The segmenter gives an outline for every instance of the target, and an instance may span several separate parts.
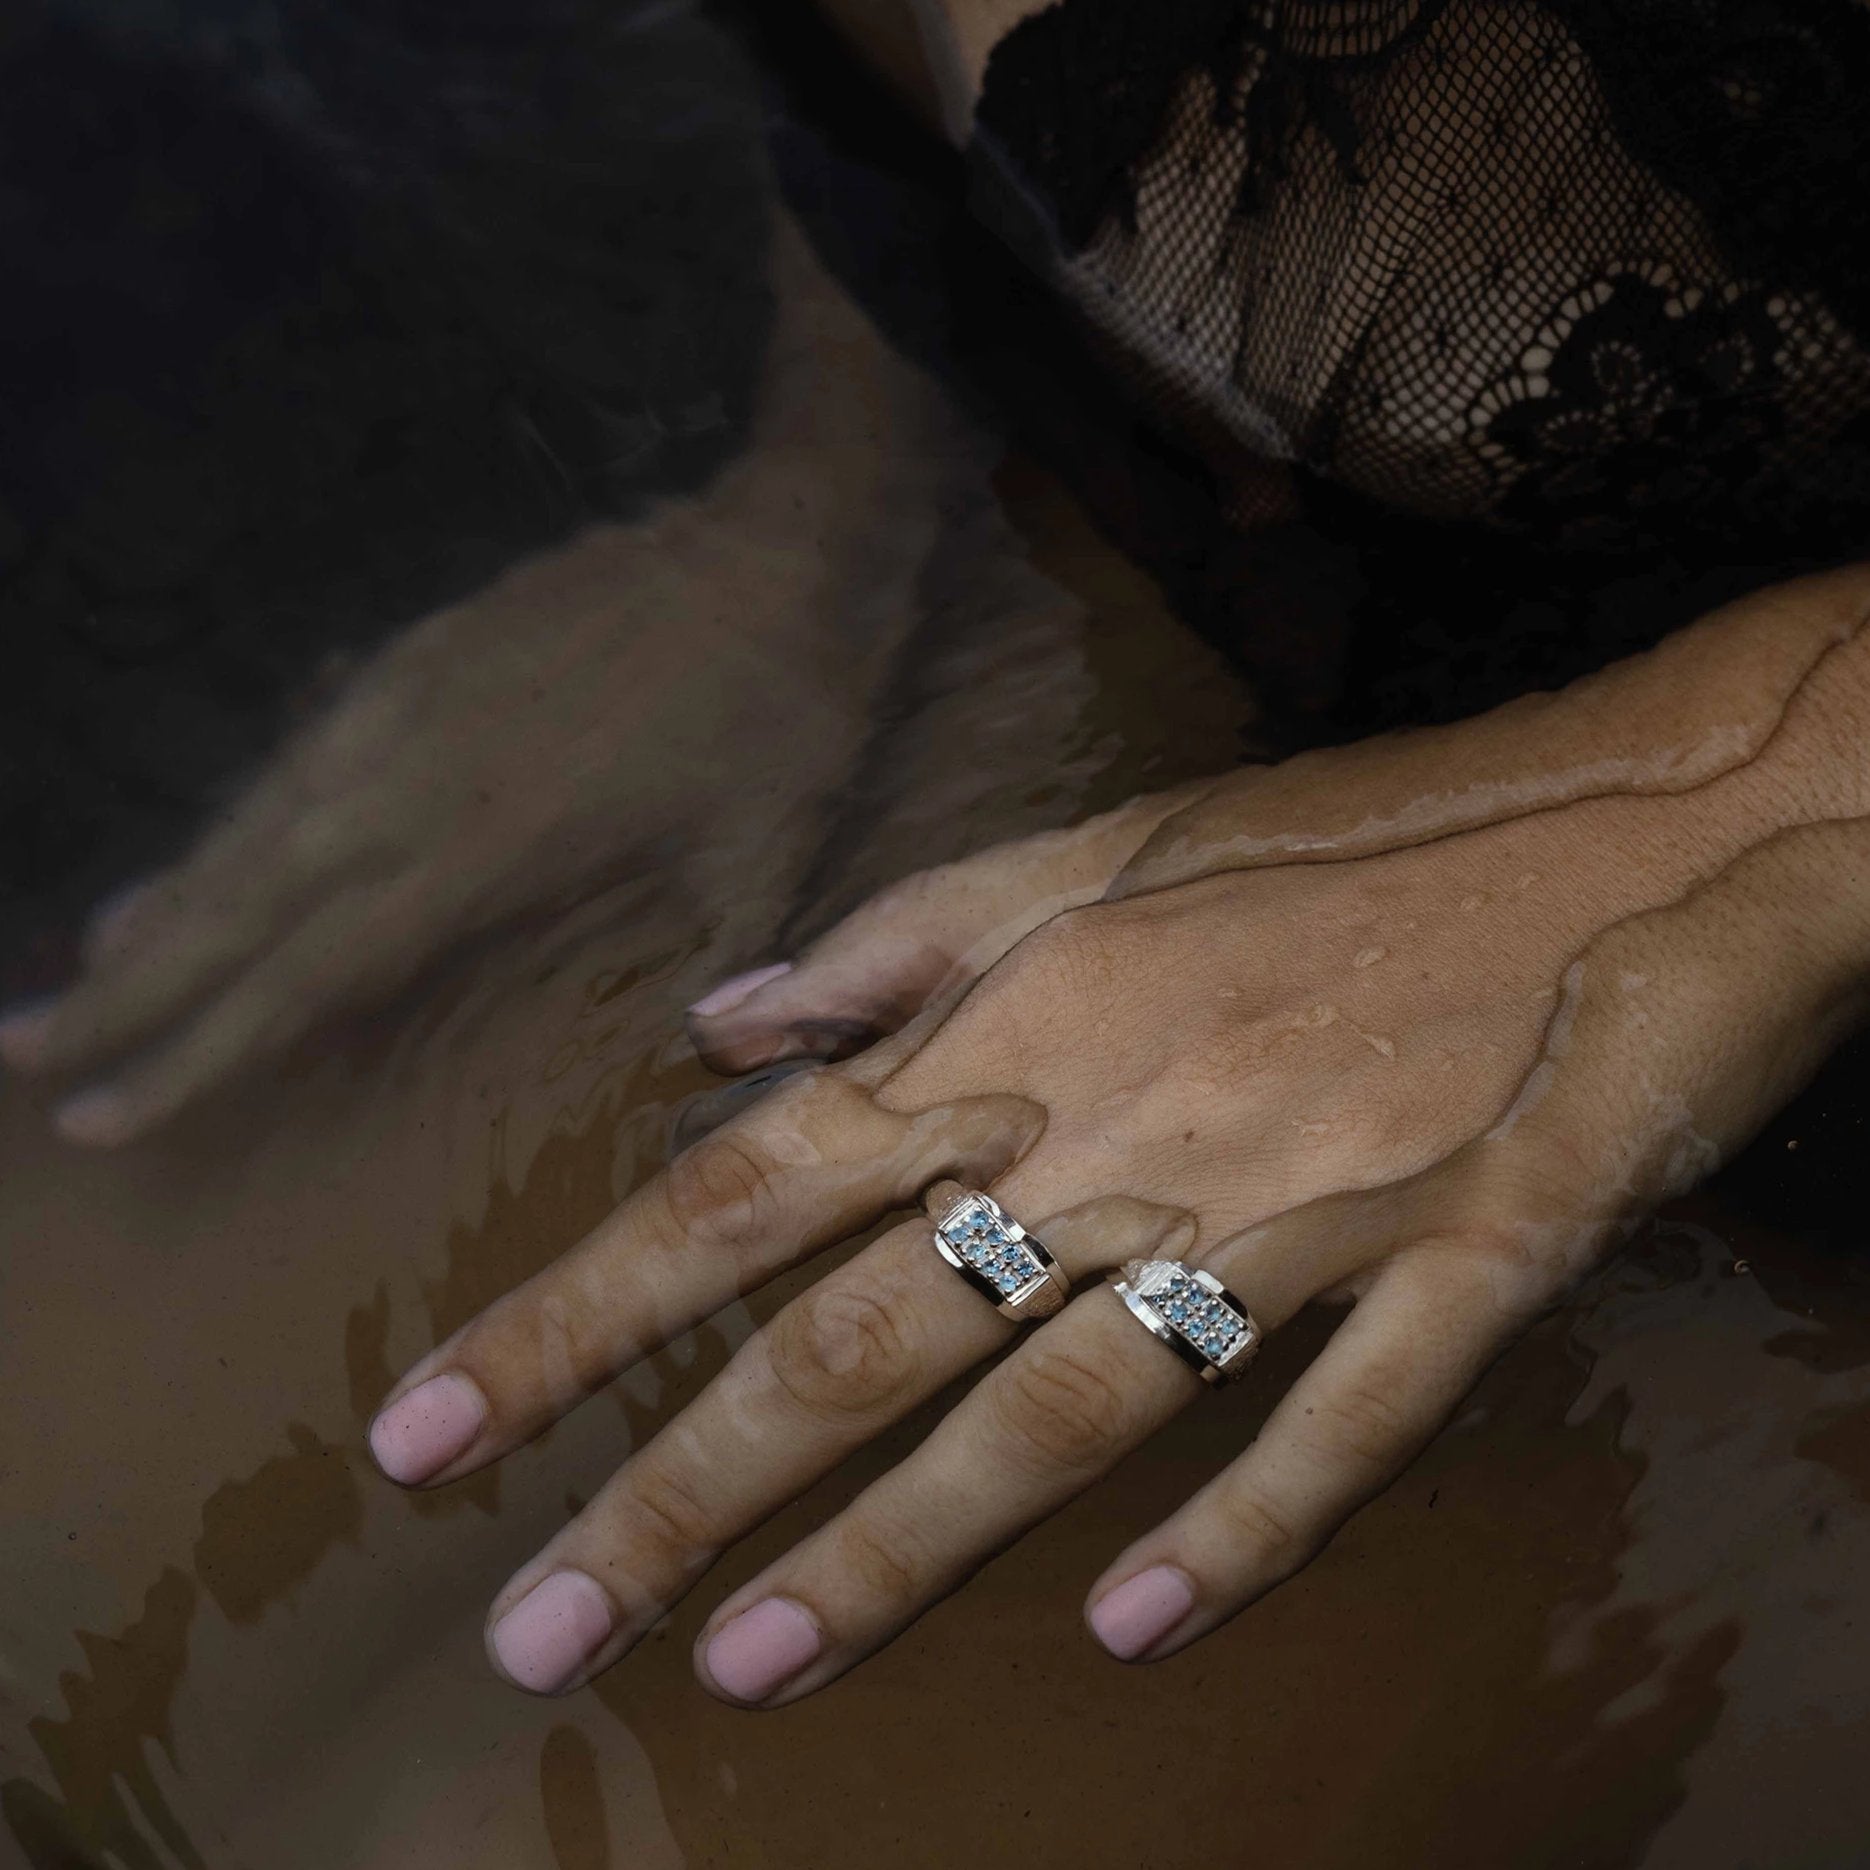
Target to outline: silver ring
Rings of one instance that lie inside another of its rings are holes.
[[[1019,1322],[1042,1320],[1060,1311],[1071,1288],[1068,1277],[1039,1240],[1029,1234],[989,1196],[946,1179],[933,1185],[923,1196],[924,1208],[934,1225],[934,1244],[941,1257],[1004,1315]]]
[[[1212,1274],[1177,1261],[1130,1261],[1114,1288],[1130,1311],[1147,1329],[1194,1368],[1210,1386],[1241,1377],[1259,1347],[1263,1334],[1243,1303]]]

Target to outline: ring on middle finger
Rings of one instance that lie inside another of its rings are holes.
[[[1025,1231],[992,1197],[948,1180],[935,1183],[922,1198],[934,1229],[934,1245],[945,1261],[1004,1315],[1020,1323],[1048,1318],[1061,1309],[1070,1290],[1069,1278],[1040,1241]]]

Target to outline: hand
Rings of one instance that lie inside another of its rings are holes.
[[[753,849],[802,868],[818,831],[817,802],[842,783],[872,724],[875,693],[919,604],[917,580],[948,512],[979,496],[990,454],[928,381],[899,361],[783,223],[773,243],[778,317],[749,448],[698,498],[667,502],[634,526],[598,526],[404,633],[357,673],[330,711],[291,739],[199,847],[93,923],[78,980],[57,1000],[0,1023],[0,1054],[13,1069],[65,1081],[56,1124],[71,1142],[107,1145],[128,1141],[329,1016],[386,999],[455,941],[620,876],[656,875],[704,900],[729,895]]]
[[[1151,1660],[1182,1648],[1301,1566],[1434,1435],[1483,1367],[1645,1208],[1746,1138],[1859,1014],[1870,942],[1870,678],[1861,626],[1870,579],[1852,572],[1769,593],[1593,680],[1454,728],[1304,757],[911,879],[854,916],[791,969],[720,997],[695,1032],[713,1062],[738,1068],[898,1026],[848,1061],[805,1073],[679,1158],[582,1244],[437,1349],[403,1380],[372,1428],[372,1449],[393,1479],[442,1483],[502,1456],[638,1358],[776,1272],[866,1228],[943,1175],[987,1188],[1047,1242],[1078,1288],[1065,1310],[1015,1343],[904,1463],[718,1608],[696,1650],[703,1684],[738,1703],[775,1706],[830,1682],[1200,1396],[1201,1383],[1095,1282],[1131,1256],[1172,1256],[1213,1268],[1271,1330],[1313,1298],[1355,1301],[1327,1348],[1276,1408],[1258,1442],[1090,1586],[1090,1628],[1119,1657]],[[1006,1345],[1013,1331],[934,1254],[925,1221],[896,1226],[778,1313],[496,1598],[488,1632],[494,1661],[519,1687],[559,1691],[614,1663],[730,1544],[877,1431]]]

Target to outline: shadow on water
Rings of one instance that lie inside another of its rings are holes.
[[[158,1870],[166,1853],[188,1870],[205,1870],[205,1864],[157,1781],[148,1749],[157,1746],[172,1766],[177,1764],[171,1728],[171,1706],[186,1669],[189,1631],[199,1593],[187,1575],[171,1566],[150,1586],[139,1618],[111,1636],[75,1631],[86,1670],[63,1674],[58,1685],[68,1714],[29,1720],[25,1726],[56,1788],[56,1796],[31,1778],[10,1778],[0,1793],[6,1824],[32,1870],[65,1870],[114,1861],[132,1870]]]
[[[329,1443],[306,1425],[294,1421],[285,1431],[293,1452],[271,1458],[247,1478],[224,1482],[203,1504],[200,1536],[192,1552],[194,1575],[230,1623],[257,1623],[266,1607],[291,1593],[313,1573],[334,1541],[356,1544],[363,1518],[354,1445]]]
[[[599,1781],[599,1766],[591,1745],[575,1726],[554,1726],[542,1746],[539,1767],[540,1800],[555,1870],[611,1870],[614,1863],[607,1817]]]

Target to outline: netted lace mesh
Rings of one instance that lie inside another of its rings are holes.
[[[1870,11],[1860,1],[1628,0],[1621,6],[1492,0],[1065,0],[1009,34],[990,62],[975,145],[1061,283],[1169,421],[1223,467],[1230,452],[1290,462],[1399,509],[1445,518],[1483,518],[1564,544],[1610,549],[1701,534],[1830,532],[1845,537],[1870,514],[1870,107]]]

